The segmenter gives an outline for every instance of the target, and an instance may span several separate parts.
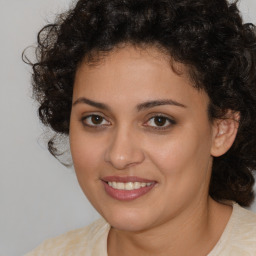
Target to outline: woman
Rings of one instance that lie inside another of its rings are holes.
[[[33,82],[35,97],[40,102],[39,112],[42,122],[59,134],[69,135],[73,162],[79,183],[86,196],[103,218],[87,227],[47,241],[29,255],[124,255],[173,255],[177,256],[194,255],[256,255],[256,215],[240,207],[250,205],[253,200],[253,191],[256,149],[256,40],[255,29],[252,24],[243,24],[235,3],[229,4],[224,0],[184,0],[180,1],[166,0],[80,0],[69,12],[60,16],[56,23],[44,27],[39,34],[37,53],[39,61],[33,65]],[[55,146],[54,138],[49,141],[49,151],[57,157],[61,154]]]

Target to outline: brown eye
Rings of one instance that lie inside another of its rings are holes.
[[[156,126],[164,126],[166,124],[167,120],[167,118],[159,116],[153,118],[153,122],[154,122]]]
[[[103,117],[99,115],[90,115],[82,118],[82,122],[85,126],[96,127],[105,126],[110,125],[110,122],[108,121]]]
[[[149,119],[145,125],[152,128],[157,129],[167,129],[173,125],[177,123],[173,120],[167,117],[160,115],[156,115],[158,116],[154,116]]]
[[[96,125],[98,125],[102,123],[103,119],[102,117],[97,115],[93,115],[92,117],[91,115],[91,122]]]

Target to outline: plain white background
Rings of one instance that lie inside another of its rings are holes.
[[[32,249],[45,239],[58,235],[69,230],[84,226],[96,219],[98,215],[81,192],[72,169],[68,169],[63,166],[48,153],[42,137],[43,130],[36,113],[36,103],[31,99],[30,70],[21,60],[22,51],[28,46],[34,44],[36,40],[36,35],[40,28],[49,21],[53,21],[55,13],[59,13],[67,9],[71,2],[70,0],[0,0],[0,77],[0,134],[1,138],[0,151],[0,256],[21,256]],[[240,8],[246,21],[256,23],[256,0],[241,0]],[[252,208],[256,212],[256,202]]]

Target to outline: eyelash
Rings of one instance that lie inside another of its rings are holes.
[[[176,122],[172,119],[164,115],[158,114],[156,114],[148,119],[143,125],[144,126],[148,127],[155,130],[166,130],[170,128],[171,126],[176,124]],[[102,115],[92,114],[91,115],[85,116],[81,118],[81,121],[84,126],[97,129],[105,127],[111,125],[111,123],[105,119]],[[155,125],[155,126],[146,124],[153,120],[157,118],[162,118],[164,122],[165,123],[161,126],[160,124],[159,126]],[[101,124],[103,123],[97,124],[93,123],[92,118],[101,118],[99,119],[106,122],[106,124]],[[90,119],[90,123],[85,122]],[[166,122],[168,122],[168,125],[166,125]]]
[[[147,123],[151,120],[153,120],[157,118],[162,118],[164,120],[164,124],[163,126],[159,126],[145,125],[146,126],[152,128],[150,129],[159,130],[166,130],[170,128],[172,126],[176,124],[176,123],[177,122],[172,119],[161,114],[157,114],[148,119],[146,123]],[[166,123],[167,122],[170,124],[166,125]]]
[[[110,125],[110,122],[106,120],[103,116],[95,114],[90,114],[92,115],[85,116],[81,118],[81,121],[84,126],[94,128],[100,128]],[[93,116],[95,118],[99,118],[106,121],[108,123],[106,124],[92,124],[92,120]],[[91,124],[86,123],[86,121],[90,119],[91,117]]]

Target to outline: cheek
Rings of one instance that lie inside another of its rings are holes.
[[[95,143],[95,141],[91,141],[90,136],[84,136],[86,135],[82,132],[78,130],[72,130],[71,128],[70,137],[70,142],[71,152],[75,170],[79,181],[80,183],[80,179],[83,179],[83,177],[96,176],[97,174],[95,171],[99,162],[100,156],[102,154],[102,150],[99,143]],[[88,180],[87,178],[84,180]]]
[[[175,136],[171,136],[167,139],[163,139],[161,143],[154,147],[154,151],[151,155],[151,158],[154,163],[162,172],[164,176],[170,176],[172,182],[182,182],[186,180],[188,181],[192,179],[198,179],[198,177],[208,170],[210,156],[211,140],[210,134],[205,132],[190,129],[184,131],[180,131],[180,133],[176,133]],[[169,182],[171,180],[165,179]]]
[[[166,204],[166,197],[160,197],[158,203],[168,208],[174,205],[179,209],[193,201],[194,198],[201,198],[202,195],[208,195],[208,188],[210,180],[210,175],[211,159],[209,149],[209,143],[205,140],[200,139],[200,135],[190,133],[190,136],[177,136],[164,144],[155,151],[156,153],[152,159],[155,165],[161,173],[160,184],[163,189],[162,194],[168,195],[168,201],[171,204]]]
[[[101,156],[101,149],[97,143],[91,143],[93,142],[82,134],[76,131],[75,135],[70,137],[71,151],[75,170],[78,182],[81,188],[89,201],[97,208],[94,204],[99,198],[95,200],[96,193],[102,185],[99,178],[99,170],[102,170],[99,160]]]

